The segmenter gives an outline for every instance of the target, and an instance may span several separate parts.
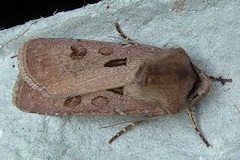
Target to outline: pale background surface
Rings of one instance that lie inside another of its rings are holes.
[[[183,1],[167,0],[104,0],[96,4],[68,12],[62,12],[50,17],[31,21],[23,25],[0,31],[0,135],[0,159],[62,159],[66,160],[79,159],[148,159],[188,159],[211,160],[240,159],[240,131],[239,127],[240,117],[240,39],[240,0],[224,1],[214,0],[210,2],[190,0]],[[184,48],[195,64],[211,75],[233,78],[233,82],[223,86],[218,82],[213,83],[211,95],[204,98],[195,105],[194,114],[197,122],[203,133],[212,146],[207,148],[192,128],[185,110],[173,116],[164,116],[140,125],[118,139],[111,146],[106,142],[125,125],[104,129],[98,127],[134,118],[137,116],[99,116],[65,117],[46,116],[21,112],[11,103],[11,94],[18,72],[16,59],[9,58],[16,53],[20,44],[29,39],[40,37],[63,38],[61,37],[101,40],[119,42],[119,40],[110,38],[107,36],[117,36],[113,23],[118,21],[127,35],[138,42],[157,46],[174,47],[180,46]],[[109,4],[110,8],[106,9]]]

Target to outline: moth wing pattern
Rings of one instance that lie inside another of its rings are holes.
[[[129,84],[134,82],[134,73],[138,67],[139,63],[138,56],[130,56],[129,52],[129,47],[125,45],[107,42],[103,42],[71,39],[33,39],[23,44],[19,51],[19,66],[22,77],[29,85],[45,94],[46,97],[54,98],[74,96],[76,95],[90,93],[107,89],[115,88]],[[115,65],[113,61],[113,66],[103,66],[115,59]],[[78,50],[79,52],[80,58],[78,58]],[[76,53],[73,57],[72,53]],[[120,65],[116,63],[121,62]]]
[[[44,96],[38,91],[34,89],[26,82],[19,76],[14,88],[13,97],[13,103],[21,110],[26,112],[42,114],[53,115],[62,115],[66,116],[70,115],[74,116],[81,115],[102,115],[135,114],[147,114],[152,113],[158,111],[159,114],[159,106],[153,103],[150,103],[146,101],[141,100],[137,100],[131,97],[115,93],[107,90],[95,92],[80,96],[81,99],[79,103],[74,105],[75,106],[66,104],[66,98],[48,98]],[[166,114],[163,109],[161,114]]]

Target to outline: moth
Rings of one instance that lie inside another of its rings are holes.
[[[193,127],[207,146],[211,146],[200,132],[193,119],[191,106],[203,96],[209,93],[211,84],[210,79],[221,81],[223,83],[233,81],[230,79],[217,78],[204,74],[198,67],[192,63],[190,58],[182,48],[160,48],[148,45],[140,44],[127,37],[122,31],[118,23],[115,23],[116,29],[127,44],[89,40],[61,38],[46,38],[32,39],[22,44],[18,51],[19,71],[18,79],[15,85],[13,93],[13,103],[21,110],[27,112],[50,115],[107,115],[142,114],[143,118],[133,120],[129,125],[114,136],[109,142],[110,144],[117,138],[135,125],[153,117],[169,114],[174,114],[178,112],[182,109],[186,109]]]

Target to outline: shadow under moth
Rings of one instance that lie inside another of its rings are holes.
[[[18,52],[19,68],[20,72],[14,88],[13,97],[13,103],[19,108],[24,111],[34,113],[50,115],[106,115],[143,114],[143,117],[132,121],[129,125],[114,136],[109,142],[110,144],[118,137],[135,125],[150,118],[167,114],[174,114],[178,112],[182,109],[186,109],[191,122],[197,133],[208,147],[210,145],[200,132],[193,119],[191,105],[197,101],[204,95],[209,93],[210,89],[210,79],[221,81],[223,84],[232,79],[227,79],[217,78],[204,74],[197,66],[192,63],[190,58],[182,48],[161,48],[137,43],[126,36],[121,30],[117,22],[115,24],[116,28],[123,40],[127,42],[126,44],[89,40],[58,38],[42,38],[29,40],[21,46]]]

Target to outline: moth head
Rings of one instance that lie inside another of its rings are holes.
[[[198,74],[200,81],[198,85],[196,90],[195,91],[195,95],[196,95],[200,96],[205,95],[210,93],[211,86],[211,82],[209,78],[203,73],[199,73],[201,74]]]

